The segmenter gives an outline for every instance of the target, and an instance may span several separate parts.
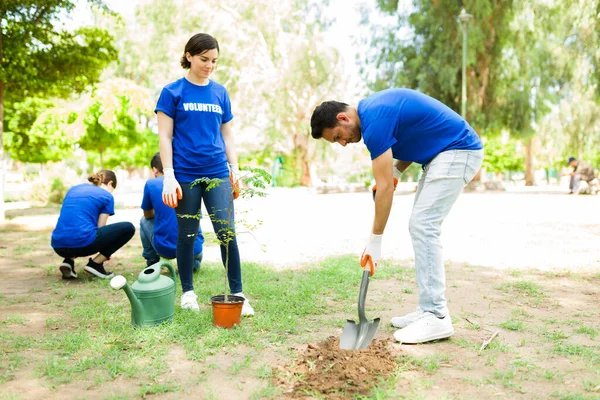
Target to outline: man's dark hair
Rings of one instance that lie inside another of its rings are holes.
[[[157,152],[153,157],[150,164],[151,166],[151,168],[155,168],[161,173],[163,173],[163,167],[159,152]]]
[[[192,56],[203,53],[209,50],[216,49],[219,53],[219,47],[218,42],[215,38],[210,35],[203,33],[198,33],[190,38],[185,46],[184,53],[180,61],[181,66],[185,69],[189,69],[191,67],[191,63],[187,60],[186,55],[187,52]]]
[[[339,113],[346,111],[348,104],[335,101],[326,101],[317,107],[313,112],[311,119],[311,134],[313,138],[318,139],[322,138],[322,133],[324,129],[331,129],[338,125],[338,121],[336,118]]]

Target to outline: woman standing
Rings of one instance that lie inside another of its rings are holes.
[[[135,233],[135,228],[131,222],[122,222],[106,225],[109,216],[114,214],[114,198],[112,194],[117,185],[117,179],[115,173],[110,170],[103,170],[87,177],[91,185],[86,183],[74,186],[68,191],[63,202],[57,224],[52,234],[51,245],[56,253],[64,259],[59,268],[62,274],[63,279],[73,279],[78,277],[74,265],[74,258],[88,256],[98,253],[94,258],[90,258],[83,270],[100,278],[111,278],[114,274],[105,270],[103,263],[115,252],[128,242]]]
[[[163,202],[176,209],[178,223],[177,260],[182,286],[181,308],[199,310],[196,295],[193,290],[192,273],[194,258],[194,244],[198,230],[200,205],[202,199],[220,242],[222,259],[225,265],[226,246],[228,246],[228,278],[231,293],[243,297],[240,258],[235,233],[232,184],[239,175],[238,160],[230,122],[233,118],[230,101],[226,88],[208,78],[216,68],[219,52],[218,40],[207,34],[200,33],[190,38],[186,45],[180,63],[183,68],[189,70],[186,76],[164,87],[159,98],[155,111],[158,119],[159,145],[164,174],[163,193]],[[193,181],[201,178],[220,179],[222,184],[208,190],[206,181],[192,186]],[[246,299],[243,304],[242,315],[253,315],[254,311]]]

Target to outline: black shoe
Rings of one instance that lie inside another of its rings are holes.
[[[197,256],[196,254],[193,264],[193,273],[197,273],[200,269],[203,256],[203,254],[201,251]]]
[[[67,258],[66,257],[60,265],[59,268],[62,274],[62,278],[65,279],[75,279],[79,277],[75,271],[74,262],[72,259]]]
[[[146,262],[147,266],[151,266],[161,261],[159,260],[161,259],[157,259],[153,260],[147,260]]]
[[[96,263],[90,258],[88,263],[84,268],[85,271],[98,277],[106,279],[114,277],[114,273],[106,271],[104,268],[103,264],[101,262],[100,264]]]

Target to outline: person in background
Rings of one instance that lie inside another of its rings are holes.
[[[131,239],[135,232],[135,226],[129,222],[120,222],[107,225],[108,216],[114,215],[114,199],[112,192],[117,188],[117,179],[115,173],[110,170],[102,170],[89,176],[88,180],[91,184],[85,183],[74,186],[69,189],[65,196],[57,223],[51,237],[51,245],[54,251],[64,259],[59,268],[62,274],[63,279],[73,279],[78,277],[75,268],[74,258],[96,255],[90,258],[84,270],[92,275],[102,278],[111,278],[114,274],[105,269],[104,264],[116,251],[122,247]]]
[[[569,195],[570,194],[578,195],[580,192],[580,184],[582,180],[586,182],[590,188],[592,186],[592,182],[596,177],[593,167],[584,161],[578,160],[574,157],[570,157],[568,160],[568,165],[574,169],[570,173],[570,183],[569,187],[570,191]]]
[[[220,242],[221,254],[224,266],[228,255],[228,279],[231,293],[244,298],[242,315],[253,315],[254,311],[242,291],[242,276],[239,250],[235,234],[235,217],[233,200],[240,193],[235,189],[239,178],[238,159],[231,122],[233,118],[229,96],[224,86],[208,78],[216,68],[219,55],[219,45],[216,39],[203,32],[190,37],[186,45],[179,64],[188,71],[186,76],[164,87],[159,97],[155,111],[157,115],[160,153],[164,171],[163,202],[176,210],[178,223],[177,260],[182,285],[181,308],[200,311],[192,280],[192,269],[194,258],[194,245],[199,225],[199,218],[189,218],[200,214],[200,207],[202,200]],[[207,180],[218,179],[222,183],[210,189]],[[195,184],[198,179],[204,179]]]
[[[143,249],[142,255],[145,259],[148,266],[155,264],[162,258],[171,259],[176,258],[176,249],[178,228],[176,214],[174,209],[164,204],[162,200],[163,183],[164,177],[160,153],[156,153],[151,160],[150,164],[155,178],[148,180],[145,185],[141,207],[144,214],[140,221],[140,233]],[[199,271],[201,265],[204,236],[199,228],[194,245],[194,261],[193,272]]]
[[[312,137],[345,146],[363,140],[371,155],[373,174],[376,182],[375,213],[369,240],[360,261],[363,268],[370,264],[372,270],[376,268],[380,260],[382,239],[392,205],[395,186],[401,174],[412,162],[423,165],[423,174],[419,181],[409,225],[415,256],[416,275],[419,292],[419,306],[415,311],[404,316],[392,318],[391,324],[400,329],[393,334],[396,340],[403,343],[421,343],[450,337],[454,332],[445,296],[445,272],[440,237],[442,223],[465,186],[475,175],[483,162],[483,145],[474,129],[457,113],[439,101],[415,90],[405,89],[389,89],[374,94],[362,100],[354,107],[335,101],[324,102],[315,109],[311,118]]]

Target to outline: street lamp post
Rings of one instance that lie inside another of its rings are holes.
[[[462,66],[462,85],[461,108],[461,113],[464,119],[466,117],[467,93],[466,65],[467,63],[467,43],[469,23],[472,19],[472,15],[466,13],[464,6],[457,18],[457,21],[463,32],[463,43]]]

